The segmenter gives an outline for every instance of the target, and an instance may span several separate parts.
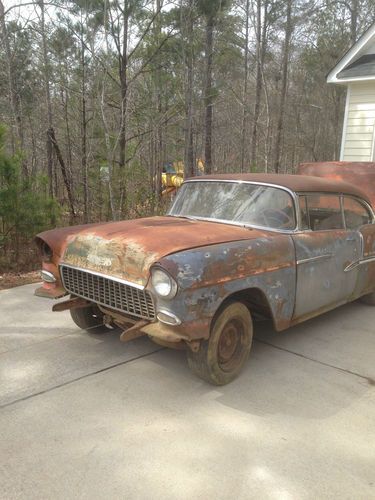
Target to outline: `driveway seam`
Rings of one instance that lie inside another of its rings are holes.
[[[15,352],[22,350],[25,350],[36,345],[44,344],[44,343],[53,341],[64,338],[67,336],[75,334],[72,331],[71,333],[67,333],[50,338],[30,343],[30,344],[19,346],[21,347],[11,349],[4,351],[0,351],[0,356],[3,354],[7,354]],[[0,330],[0,334],[1,336],[1,332]]]
[[[128,360],[123,361],[100,369],[95,371],[81,376],[77,378],[57,385],[52,387],[20,398],[4,404],[0,405],[0,409],[6,408],[20,402],[25,401],[34,397],[39,396],[68,385],[72,384],[76,382],[84,379],[110,370],[117,367],[152,355],[166,349],[162,347],[156,350],[149,353],[143,354]]]
[[[256,342],[273,347],[276,349],[295,355],[302,358],[322,365],[328,367],[335,369],[340,371],[360,378],[364,380],[371,385],[375,385],[375,379],[360,374],[356,372],[333,365],[316,359],[315,358],[311,358],[303,354],[281,347],[259,339],[254,339]]]

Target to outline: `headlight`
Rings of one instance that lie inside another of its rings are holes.
[[[176,295],[177,291],[177,284],[175,280],[166,272],[159,268],[156,268],[151,271],[151,279],[152,285],[156,293],[160,296],[164,298],[172,298]]]

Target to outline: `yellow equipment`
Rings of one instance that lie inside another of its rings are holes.
[[[177,161],[170,165],[166,166],[161,178],[162,184],[162,196],[174,193],[182,184],[184,180],[184,163],[181,161]],[[200,176],[204,173],[204,165],[203,160],[199,159],[197,161],[197,168]]]

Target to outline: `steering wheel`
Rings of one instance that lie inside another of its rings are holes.
[[[268,208],[263,210],[260,214],[267,226],[278,229],[284,228],[293,225],[293,221],[291,217],[282,210],[273,208]]]

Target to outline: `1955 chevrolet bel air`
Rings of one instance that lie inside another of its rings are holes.
[[[375,220],[370,198],[353,184],[306,175],[230,174],[192,178],[183,184],[167,216],[71,227],[46,231],[35,237],[43,259],[43,284],[36,292],[38,296],[57,298],[70,295],[68,300],[56,303],[52,310],[59,311],[69,309],[74,322],[83,329],[104,332],[114,327],[122,328],[121,340],[128,341],[143,335],[164,346],[186,349],[189,366],[201,378],[218,385],[226,384],[236,377],[246,362],[251,349],[253,329],[252,317],[264,317],[272,319],[275,329],[280,331],[345,303],[361,297],[369,304],[375,304]]]

